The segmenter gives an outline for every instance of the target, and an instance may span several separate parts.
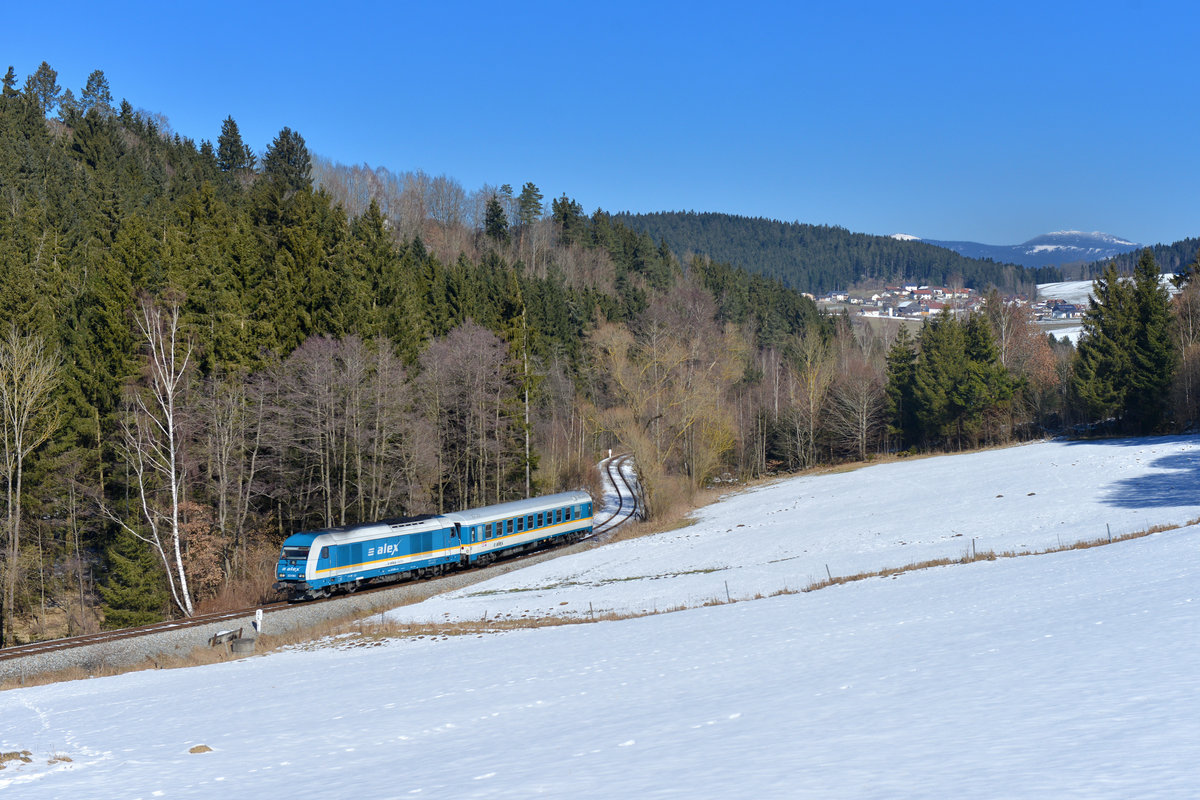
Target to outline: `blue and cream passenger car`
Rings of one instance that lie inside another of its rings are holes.
[[[592,499],[587,493],[576,491],[505,503],[467,511],[392,520],[294,534],[285,540],[277,567],[275,587],[294,599],[321,597],[336,591],[352,591],[360,586],[436,574],[454,567],[486,564],[495,558],[562,542],[578,540],[592,531]]]

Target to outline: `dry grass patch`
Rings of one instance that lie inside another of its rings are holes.
[[[1167,524],[1153,526],[1143,530],[1067,543],[1036,550],[1007,550],[1003,551],[983,550],[976,551],[974,547],[959,558],[949,557],[916,562],[899,567],[863,572],[845,576],[831,576],[823,580],[814,581],[800,591],[787,589],[776,592],[773,596],[813,591],[837,585],[873,578],[891,577],[907,572],[957,564],[966,564],[982,561],[992,561],[1002,558],[1014,558],[1088,549],[1150,536],[1154,534],[1200,524],[1200,517],[1179,525]]]
[[[32,763],[32,752],[27,750],[22,751],[0,752],[0,770],[5,769],[7,762]]]

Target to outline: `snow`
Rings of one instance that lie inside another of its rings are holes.
[[[1200,438],[1182,437],[1112,442],[1051,442],[956,456],[877,465],[843,473],[789,479],[737,494],[696,513],[696,524],[650,538],[620,542],[565,559],[552,560],[391,612],[393,620],[419,622],[547,616],[587,617],[605,613],[640,613],[803,588],[815,580],[942,558],[960,558],[973,544],[977,550],[1037,550],[1105,535],[1129,532],[1157,523],[1181,524],[1200,516],[1200,496],[1168,488],[1200,468]]]
[[[1083,331],[1082,325],[1075,325],[1067,327],[1051,329],[1047,332],[1053,333],[1058,340],[1065,340],[1070,341],[1072,345],[1077,346],[1082,335]]]
[[[1107,244],[1123,246],[1136,246],[1136,243],[1121,238],[1114,235],[1099,231],[1088,232],[1076,230],[1064,230],[1062,231],[1056,231],[1037,238],[1056,237],[1081,237],[1095,239]]]
[[[1054,299],[1083,306],[1087,306],[1093,286],[1093,281],[1069,281],[1037,285],[1038,297],[1044,299]],[[1173,295],[1179,292],[1172,280],[1174,275],[1170,273],[1162,273],[1160,277],[1160,284]]]
[[[1037,284],[1038,298],[1059,300],[1077,305],[1086,306],[1090,298],[1093,285],[1093,281],[1070,281],[1042,284]]]
[[[891,238],[902,241],[921,241],[921,238],[917,236],[901,233],[896,233],[891,235]]]
[[[1199,528],[1190,527],[1099,548],[938,568],[803,593],[617,621],[467,636],[369,642],[346,637],[341,644],[186,670],[154,671],[0,693],[0,751],[30,749],[35,762],[0,770],[0,793],[20,798],[279,796],[438,797],[903,797],[1186,798],[1200,790],[1194,755],[1200,742]],[[848,473],[790,479],[731,497],[700,512],[692,527],[555,560],[558,576],[584,578],[591,586],[560,586],[557,597],[575,605],[594,595],[631,610],[647,592],[675,605],[696,605],[726,579],[739,593],[804,584],[810,574],[896,564],[966,547],[1035,547],[1162,523],[1180,523],[1197,516],[1200,438],[1173,437],[1091,443],[1051,442],[987,452],[874,466]],[[478,608],[468,592],[441,601],[440,613],[469,616]],[[520,608],[533,593],[496,592],[491,611]],[[541,586],[525,569],[492,582],[495,589]]]

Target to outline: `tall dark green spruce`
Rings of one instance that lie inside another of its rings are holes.
[[[1125,405],[1125,393],[1129,384],[1133,338],[1131,288],[1119,278],[1115,265],[1110,263],[1094,282],[1088,309],[1083,319],[1083,332],[1080,338],[1072,378],[1072,391],[1084,419],[1090,422],[1100,422],[1120,414]]]
[[[926,322],[919,337],[920,347],[914,374],[914,398],[917,406],[915,411],[921,441],[927,445],[943,442],[947,445],[961,446],[963,408],[960,388],[966,381],[968,364],[963,327],[946,312]]]
[[[502,206],[497,196],[493,194],[487,202],[485,212],[485,220],[484,231],[488,237],[499,243],[506,243],[509,239],[509,223]]]
[[[965,342],[967,361],[966,380],[959,386],[960,404],[964,410],[964,429],[976,441],[993,439],[998,432],[996,427],[1005,416],[1015,389],[1014,382],[1002,362],[990,327],[983,315],[973,314],[968,320],[965,327]]]
[[[254,168],[256,159],[251,148],[243,142],[237,123],[230,115],[223,121],[221,131],[217,141],[216,158],[220,170],[231,175],[237,175]]]
[[[1111,262],[1096,280],[1085,318],[1072,380],[1072,388],[1081,412],[1087,420],[1100,423],[1114,416],[1123,430],[1144,434],[1158,429],[1165,422],[1168,392],[1177,364],[1177,354],[1172,334],[1169,293],[1161,283],[1159,268],[1148,248],[1141,253],[1132,281],[1120,277]]]
[[[149,546],[122,529],[107,551],[108,577],[99,587],[103,602],[104,619],[103,628],[116,629],[153,623],[164,619],[169,599],[161,567]]]
[[[914,395],[914,385],[915,365],[917,357],[915,343],[906,326],[902,324],[896,340],[887,354],[887,383],[886,387],[888,424],[888,434],[899,441],[900,446],[906,448],[916,444],[917,435],[916,406]]]
[[[1154,431],[1162,425],[1166,417],[1168,392],[1173,380],[1178,360],[1172,328],[1169,292],[1161,283],[1160,271],[1151,251],[1147,248],[1142,253],[1134,273],[1133,290],[1134,308],[1137,316],[1129,387],[1126,396],[1126,416],[1132,430],[1144,434]]]
[[[298,132],[293,131],[288,127],[283,127],[266,151],[263,160],[263,173],[274,181],[281,183],[285,189],[292,190],[310,189],[312,184],[311,177],[312,167],[311,158],[304,139]]]

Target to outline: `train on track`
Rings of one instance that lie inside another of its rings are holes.
[[[277,567],[275,588],[292,600],[314,599],[367,586],[410,578],[431,576],[453,569],[485,565],[499,557],[578,540],[592,533],[593,519],[592,498],[585,492],[573,491],[446,514],[411,517],[292,534],[284,541]]]

